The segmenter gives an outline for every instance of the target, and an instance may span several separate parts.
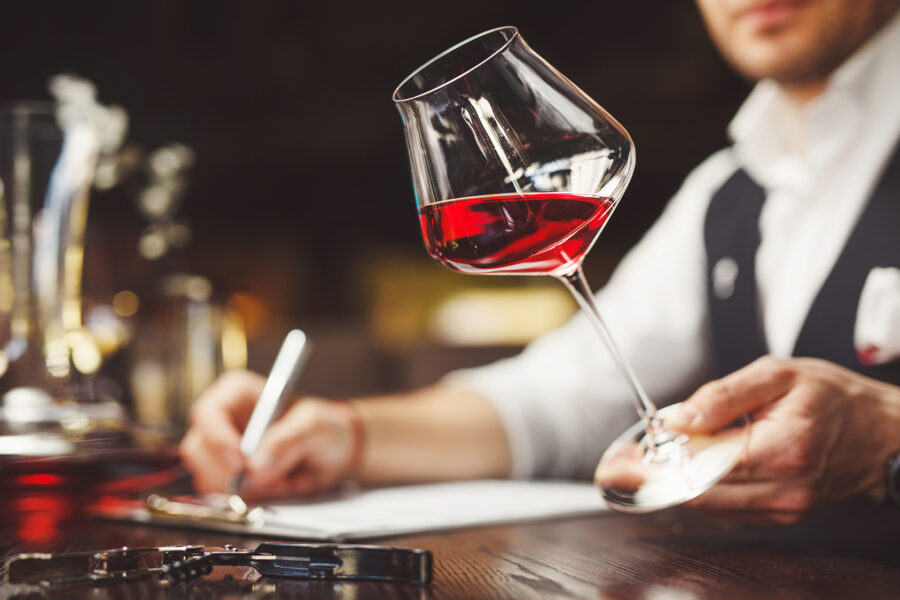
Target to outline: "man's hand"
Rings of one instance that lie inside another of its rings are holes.
[[[196,489],[202,493],[223,491],[237,472],[244,468],[246,472],[241,494],[249,499],[282,497],[302,494],[327,488],[350,475],[360,451],[361,427],[354,409],[345,403],[313,398],[302,398],[268,428],[256,452],[246,460],[239,450],[241,436],[265,383],[264,378],[252,372],[237,371],[224,374],[199,398],[191,412],[191,425],[180,446],[179,453],[186,468],[192,473]]]
[[[679,431],[713,432],[743,414],[750,413],[753,417],[747,454],[723,481],[690,503],[693,507],[728,514],[741,519],[767,522],[790,523],[800,520],[819,507],[847,497],[864,495],[878,500],[885,495],[883,462],[890,453],[900,449],[900,388],[862,376],[826,361],[815,359],[779,359],[763,357],[744,368],[702,387],[685,402],[681,412],[667,420],[667,425]]]

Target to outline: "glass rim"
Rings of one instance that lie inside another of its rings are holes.
[[[487,30],[472,36],[454,45],[422,64],[401,81],[392,94],[393,101],[397,104],[402,104],[423,97],[447,86],[472,72],[506,50],[513,41],[520,36],[518,28],[514,26],[502,26]],[[402,98],[398,96],[400,89],[415,76],[440,59],[452,53],[458,49],[476,40],[500,31],[507,31],[512,34],[507,40],[485,58],[459,74],[436,86],[408,98]]]

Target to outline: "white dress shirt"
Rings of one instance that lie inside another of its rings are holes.
[[[800,108],[771,80],[756,85],[728,128],[735,145],[711,156],[690,174],[652,228],[624,258],[606,286],[596,296],[601,314],[650,397],[661,406],[682,399],[710,376],[710,349],[706,283],[707,261],[703,229],[710,196],[740,167],[766,190],[767,198],[759,221],[761,241],[756,257],[756,276],[765,337],[772,355],[789,357],[808,310],[832,268],[900,136],[900,14],[834,72],[824,93]],[[475,391],[490,399],[500,414],[512,449],[512,476],[589,477],[604,449],[637,418],[626,384],[592,327],[580,313],[563,327],[532,342],[519,356],[482,367],[454,372],[444,378],[447,384]],[[900,309],[900,276],[892,293]]]

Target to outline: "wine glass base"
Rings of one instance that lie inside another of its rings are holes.
[[[683,503],[700,495],[725,476],[744,454],[749,438],[749,417],[745,416],[713,435],[694,434],[689,436],[664,430],[654,440],[650,440],[643,421],[637,423],[620,436],[604,454],[600,462],[604,480],[600,486],[603,497],[611,508],[619,511],[640,513],[658,510]],[[680,406],[676,404],[657,411],[661,421],[677,412]]]

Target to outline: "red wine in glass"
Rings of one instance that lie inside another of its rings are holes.
[[[455,199],[426,205],[420,208],[419,217],[426,248],[432,257],[450,269],[468,273],[501,273],[559,275],[575,270],[596,239],[613,210],[615,202],[609,198],[559,192],[548,193],[504,194]]]

